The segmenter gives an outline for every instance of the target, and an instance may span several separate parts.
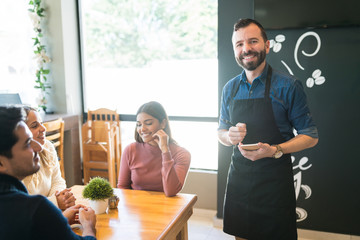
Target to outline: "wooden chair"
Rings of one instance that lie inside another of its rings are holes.
[[[117,129],[116,130],[116,135],[114,136],[115,140],[114,145],[115,143],[115,152],[116,172],[117,176],[118,176],[120,168],[120,164],[122,151],[121,136],[121,132],[119,115],[116,110],[112,110],[105,108],[98,108],[100,109],[92,110],[88,110],[87,120],[90,121],[105,121],[115,125]]]
[[[56,149],[59,160],[60,168],[62,177],[65,179],[64,158],[64,121],[60,118],[55,120],[44,122],[43,124],[46,129],[46,139],[52,142]]]
[[[112,187],[116,187],[116,178],[117,180],[115,161],[115,152],[114,148],[115,146],[114,137],[116,134],[117,129],[115,125],[109,123],[104,121],[88,121],[82,125],[82,138],[83,160],[84,184],[87,184],[90,180],[91,177],[100,176],[108,179]]]

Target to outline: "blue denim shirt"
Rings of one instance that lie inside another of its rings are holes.
[[[294,136],[292,131],[295,129],[297,133],[307,135],[314,138],[318,138],[318,133],[317,128],[314,122],[308,106],[306,96],[301,81],[292,76],[273,69],[271,86],[270,91],[270,96],[276,123],[281,133],[287,141]],[[235,88],[240,81],[239,88],[234,98],[235,99],[243,99],[264,98],[265,84],[269,64],[267,64],[262,74],[254,80],[252,84],[249,84],[244,71],[239,75],[229,81],[224,87],[222,93],[221,105],[219,123],[219,129],[229,129],[231,126],[222,120],[224,119],[230,121],[229,108],[232,89]]]

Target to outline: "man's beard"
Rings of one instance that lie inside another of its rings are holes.
[[[235,58],[238,65],[245,69],[249,71],[253,71],[254,70],[263,63],[266,57],[266,49],[264,48],[265,49],[259,52],[249,51],[248,53],[242,54],[238,57]],[[256,61],[248,62],[246,63],[242,62],[242,59],[249,55],[253,55],[258,58],[257,59]]]
[[[35,166],[29,169],[18,169],[13,173],[15,174],[14,177],[18,178],[20,180],[24,179],[24,178],[33,174],[34,174],[40,170],[40,165],[36,166]]]
[[[20,180],[24,179],[24,178],[33,174],[39,171],[40,169],[40,162],[41,160],[39,155],[36,163],[33,163],[33,165],[27,164],[25,168],[25,166],[21,167],[16,167],[14,171],[14,177],[18,178]],[[35,161],[33,158],[33,162]],[[37,152],[36,154],[38,154]]]

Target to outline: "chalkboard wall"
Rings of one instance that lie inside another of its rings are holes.
[[[320,139],[318,145],[314,148],[293,154],[294,185],[296,190],[298,223],[298,228],[355,235],[360,235],[360,140],[360,106],[360,27],[342,27],[341,28],[268,30],[267,34],[272,43],[267,59],[272,67],[295,75],[300,79],[307,94],[308,100],[313,117],[318,127]],[[230,149],[219,145],[219,170],[218,189],[218,217],[222,217],[222,207],[228,169]],[[225,80],[221,74],[225,69],[220,61],[219,68],[219,87],[223,86],[231,77]],[[232,52],[228,58],[235,62]],[[241,69],[237,66],[237,72],[234,76],[240,73]],[[230,36],[227,44],[231,45]],[[244,16],[239,15],[236,19]]]
[[[286,72],[291,72],[301,80],[305,89],[312,114],[318,127],[320,139],[319,144],[314,148],[294,154],[294,176],[298,177],[295,181],[297,192],[297,207],[299,218],[298,226],[304,228],[332,232],[360,235],[360,173],[359,141],[360,133],[360,61],[359,57],[360,51],[360,28],[333,28],[331,29],[315,29],[268,31],[269,39],[275,40],[268,56],[268,61],[273,67]],[[298,166],[301,161],[305,162],[307,158],[307,162],[302,166]],[[285,41],[277,43],[276,38]]]

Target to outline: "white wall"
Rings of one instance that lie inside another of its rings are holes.
[[[82,116],[81,78],[80,51],[78,32],[77,13],[77,0],[44,0],[44,5],[48,23],[47,30],[48,50],[52,60],[50,67],[53,82],[51,91],[52,91],[51,101],[52,103],[51,109],[56,113],[67,114],[75,114]],[[72,137],[70,132],[65,132],[64,140],[65,144],[65,149],[64,153],[65,159],[72,159],[71,142]],[[69,164],[65,171],[69,173],[65,181],[70,185],[75,182],[72,176],[74,176],[74,171]],[[79,129],[81,125],[81,116],[79,119]]]
[[[195,205],[196,208],[200,208],[213,210],[217,210],[217,172],[190,170],[187,177],[185,184],[181,192],[186,193],[196,194],[198,197],[197,201]]]
[[[73,0],[46,0],[45,10],[48,21],[48,26],[47,30],[49,44],[48,48],[51,56],[52,62],[50,66],[53,82],[53,94],[52,98],[53,102],[53,110],[57,113],[80,114],[82,113],[81,96],[81,80],[79,48],[78,28],[76,8],[77,8],[77,1]]]

